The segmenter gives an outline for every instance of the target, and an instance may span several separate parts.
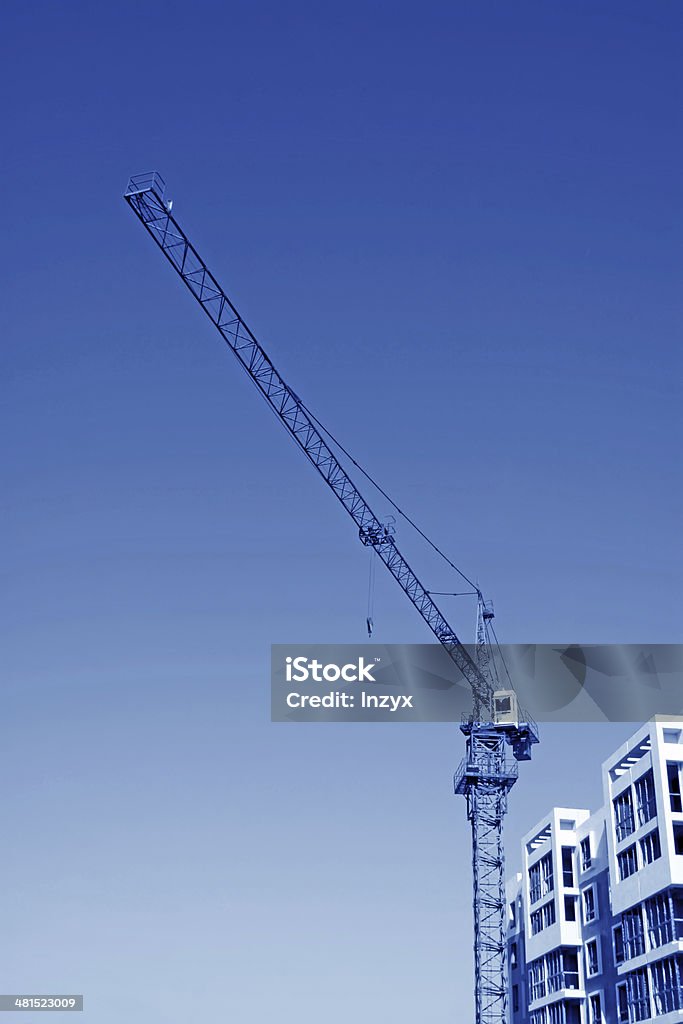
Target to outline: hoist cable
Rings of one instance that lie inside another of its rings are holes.
[[[475,583],[426,535],[408,514],[404,512],[401,508],[377,482],[353,457],[348,451],[300,399],[298,400],[306,413],[329,439],[335,445],[390,504],[395,510],[426,542],[462,579],[472,587],[475,594],[480,595],[481,591]]]

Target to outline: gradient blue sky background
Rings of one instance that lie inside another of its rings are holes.
[[[275,422],[120,197],[130,173],[159,168],[183,224],[293,387],[496,601],[499,636],[506,641],[671,642],[680,641],[681,6],[670,3],[329,3],[9,3],[2,8],[3,198],[4,556],[0,886],[0,990],[84,991],[84,1024],[236,1020],[245,1024],[367,1021],[441,1024],[468,1017],[472,997],[469,838],[463,803],[451,796],[450,777],[464,750],[460,732],[448,726],[276,726],[268,723],[270,642],[355,642],[364,638],[368,560],[344,514]],[[551,803],[597,805],[600,761],[631,731],[625,726],[551,727],[513,795],[507,833],[512,868],[520,837]],[[377,579],[377,641],[426,641],[426,629],[391,580]],[[473,608],[455,605],[456,625],[471,637]],[[429,569],[428,586],[453,583]]]

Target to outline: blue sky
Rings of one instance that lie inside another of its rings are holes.
[[[364,638],[368,560],[344,514],[276,424],[121,199],[128,175],[156,167],[165,175],[179,219],[295,390],[496,602],[499,637],[510,642],[677,642],[681,636],[680,327],[681,10],[669,3],[485,4],[87,4],[6,4],[0,66],[4,90],[3,223],[4,531],[2,800],[6,828],[1,852],[1,988],[85,992],[84,1024],[233,1018],[250,1023],[367,1020],[447,1022],[471,997],[469,842],[463,807],[449,792],[463,745],[459,731],[445,726],[277,726],[269,724],[268,649],[272,642],[355,642]],[[623,726],[550,729],[512,796],[508,832],[511,865],[520,836],[551,803],[596,804],[599,763],[630,731]],[[378,577],[375,611],[377,641],[426,641],[426,629],[392,582]],[[474,609],[448,608],[467,639]],[[429,586],[448,583],[427,559]]]

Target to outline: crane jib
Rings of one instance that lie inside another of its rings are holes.
[[[163,184],[156,174],[139,179],[132,179],[124,197],[221,334],[228,345],[296,442],[332,490],[357,525],[364,543],[370,542],[380,558],[458,668],[472,689],[476,715],[492,710],[492,688],[432,598],[398,549],[393,538],[383,536],[383,526],[336,457],[307,413],[297,395],[290,389],[170,212],[170,205],[163,200]]]

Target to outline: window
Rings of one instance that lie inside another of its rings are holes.
[[[670,807],[673,812],[681,812],[683,809],[683,804],[681,794],[680,770],[681,766],[679,762],[667,762],[667,773],[670,802]]]
[[[682,734],[681,730],[673,729],[663,729],[663,741],[666,743],[677,744],[682,742]]]
[[[499,721],[501,719],[497,716],[510,715],[512,711],[512,701],[510,696],[501,696],[499,697],[494,695],[494,712],[496,716],[495,721]]]
[[[642,907],[638,906],[627,911],[622,914],[622,927],[625,959],[631,959],[644,953],[645,947],[643,919],[641,909]]]
[[[584,923],[588,924],[595,920],[597,916],[597,904],[596,891],[594,886],[590,886],[582,892],[583,906],[583,911]]]
[[[640,840],[641,853],[643,864],[648,864],[658,859],[661,855],[661,848],[659,832],[656,828]]]
[[[528,974],[530,999],[530,1003],[544,997],[546,992],[543,958],[541,958],[531,963]]]
[[[683,823],[679,822],[674,822],[673,825],[674,849],[676,855],[683,855]]]
[[[551,900],[535,911],[531,915],[531,930],[533,935],[537,934],[543,929],[555,923],[556,918],[555,913],[555,907],[554,900]]]
[[[579,1008],[574,1003],[564,1002],[550,1004],[547,1009],[547,1016],[544,1020],[544,1024],[580,1024],[581,1020]]]
[[[683,939],[683,892],[677,888],[659,894],[645,901],[645,911],[647,923],[649,941],[652,948],[657,948],[675,940]]]
[[[531,1013],[529,1020],[530,1024],[546,1024],[545,1010],[543,1009]]]
[[[652,769],[635,781],[635,789],[638,824],[643,825],[652,819],[656,814],[656,803],[654,781]]]
[[[549,926],[555,923],[555,906],[554,901],[549,901],[548,903],[544,904],[541,910],[543,925],[544,928]]]
[[[597,939],[591,939],[585,944],[586,964],[586,973],[589,978],[600,973],[599,955],[598,948],[598,943]]]
[[[546,895],[554,890],[553,877],[552,855],[548,854],[540,860],[541,876],[541,885],[542,895]]]
[[[549,1005],[547,1009],[547,1024],[580,1024],[581,1019],[579,1007],[575,1003],[565,1002],[560,1002]]]
[[[519,1011],[519,989],[518,985],[512,985],[512,1008],[515,1013]]]
[[[580,844],[581,866],[581,870],[584,871],[588,870],[591,866],[592,862],[591,848],[590,835],[581,840]]]
[[[509,903],[509,921],[513,928],[516,927],[517,921],[517,902],[518,901],[514,900]]]
[[[635,830],[635,824],[630,787],[621,794],[613,800],[613,803],[617,841],[622,841]]]
[[[566,921],[571,922],[576,921],[576,897],[572,896],[564,896],[564,917]]]
[[[668,893],[661,893],[645,901],[645,907],[649,940],[652,948],[657,948],[673,940],[671,921],[671,909]]]
[[[530,965],[528,973],[529,1001],[533,1002],[548,995],[565,990],[579,990],[579,967],[577,950],[573,948],[562,948],[553,950]]]
[[[560,819],[559,828],[563,831],[574,831],[576,827],[576,821],[573,819]]]
[[[617,860],[620,878],[622,881],[636,872],[637,868],[636,849],[635,844],[629,847],[625,850],[617,855]]]
[[[625,956],[622,925],[618,925],[613,928],[613,944],[614,964],[616,966],[624,962]]]
[[[554,950],[547,954],[544,959],[547,982],[547,993],[551,994],[566,989],[578,989],[579,983],[578,960],[576,950],[563,948]]]
[[[683,956],[677,955],[655,962],[651,968],[653,1002],[656,1015],[661,1015],[676,1010],[683,1009]]]
[[[529,868],[529,891],[531,904],[536,902],[553,891],[554,885],[553,879],[552,854],[548,853],[535,864]]]
[[[576,950],[572,949],[562,949],[562,966],[563,974],[562,987],[565,989],[579,989],[579,973],[578,956]]]
[[[574,863],[573,863],[575,847],[562,847],[562,866],[563,886],[570,888],[574,887]]]
[[[618,984],[616,990],[617,998],[617,1019],[620,1024],[628,1024],[629,1020],[628,997],[628,992],[626,983]]]
[[[510,948],[510,967],[513,969],[517,968],[518,964],[517,942],[512,942]]]
[[[646,968],[640,968],[630,973],[627,977],[628,999],[630,1004],[632,1021],[640,1021],[645,1020],[650,1017],[649,992],[647,974]]]
[[[547,980],[547,989],[548,993],[552,993],[560,991],[564,986],[563,959],[561,950],[554,950],[545,957],[545,961]]]
[[[589,997],[589,1024],[602,1024],[602,1019],[601,998],[600,994],[594,994]]]

